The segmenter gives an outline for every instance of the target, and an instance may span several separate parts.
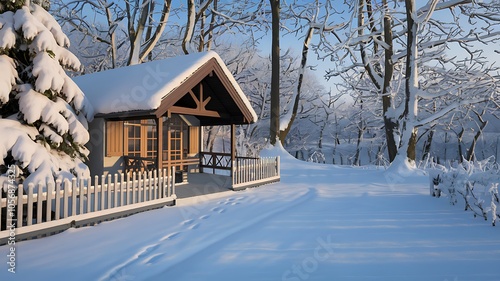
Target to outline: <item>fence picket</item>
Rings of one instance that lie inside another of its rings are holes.
[[[124,175],[122,172],[120,175],[120,206],[123,206],[127,204],[124,204],[125,194],[126,190],[127,192],[126,185],[124,189]]]
[[[96,212],[98,209],[98,198],[99,192],[98,194],[99,188],[99,177],[96,175],[94,179],[94,190],[93,194],[94,202],[94,207],[93,211]]]
[[[165,168],[164,170],[163,179],[162,194],[162,198],[170,196],[169,192],[168,181],[168,176],[169,174]]]
[[[49,222],[51,221],[52,209],[52,202],[53,188],[52,183],[48,183],[47,186],[46,206],[46,221]]]
[[[72,197],[71,204],[71,216],[72,216],[76,215],[77,203],[77,191],[76,178],[74,178],[72,179],[71,192],[71,199]]]
[[[70,188],[69,183],[70,183],[68,179],[64,180],[64,191],[63,208],[63,218],[69,217],[68,216],[68,206],[69,190]]]
[[[111,174],[108,174],[107,183],[107,204],[106,209],[110,209],[111,208],[112,190],[112,185],[114,188],[114,183],[112,183],[112,179]]]
[[[24,205],[23,198],[23,190],[24,192],[22,185],[18,185],[17,192],[18,192],[17,203],[18,208],[17,213],[17,227],[19,227],[23,225],[23,207],[24,209],[23,203]],[[0,197],[1,199],[1,194]]]
[[[116,208],[118,203],[118,188],[119,184],[118,179],[118,174],[115,174],[114,177],[114,193],[113,208]]]
[[[172,171],[171,176],[169,180],[171,184],[170,189],[171,191],[169,196],[172,196],[170,195],[175,194],[175,179],[176,169],[174,165],[172,168]]]
[[[154,171],[150,171],[148,175],[148,176],[150,180],[150,187],[148,191],[149,198],[148,199],[149,201],[153,200],[153,196],[155,187],[156,180],[155,177],[156,173],[155,175]]]
[[[133,172],[132,185],[132,204],[135,204],[136,202],[136,194],[137,186],[135,185],[136,179],[136,174],[137,173]]]
[[[86,197],[87,202],[86,205],[86,209],[85,213],[89,213],[91,212],[92,192],[93,187],[92,187],[91,183],[91,179],[90,176],[87,180],[87,187],[85,195]]]
[[[85,191],[84,184],[84,180],[82,177],[79,181],[79,214],[83,214],[84,212]]]
[[[41,183],[38,183],[37,188],[38,188],[37,197],[37,207],[36,212],[37,210],[36,222],[37,224],[42,222],[42,217],[43,209],[42,211],[43,203],[42,199],[43,195],[43,187]]]
[[[61,203],[61,180],[57,180],[56,182],[55,191],[55,220],[59,220],[60,219]]]
[[[32,225],[33,215],[33,185],[31,182],[28,186],[27,211],[27,226]]]
[[[130,190],[131,188],[130,183],[130,179],[128,175],[127,174],[126,183],[126,205],[132,204],[131,203],[131,195]],[[130,185],[130,189],[129,187]]]
[[[144,173],[144,183],[143,198],[143,202],[145,202],[149,200],[148,197],[150,181],[149,180],[149,173],[150,172],[146,171]]]
[[[99,205],[98,210],[104,210],[105,208],[106,192],[105,194],[106,188],[106,178],[103,174],[101,177],[100,194],[100,201]]]

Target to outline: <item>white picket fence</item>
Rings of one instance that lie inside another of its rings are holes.
[[[233,190],[240,190],[246,188],[280,181],[280,156],[275,157],[255,158],[238,158],[234,160],[232,167],[232,186]]]
[[[111,219],[125,216],[150,209],[175,204],[175,167],[169,177],[166,169],[158,171],[139,173],[133,173],[130,179],[123,174],[111,176],[94,177],[93,187],[91,183],[91,178],[61,182],[57,181],[55,185],[51,184],[37,186],[36,193],[34,186],[30,184],[26,189],[21,184],[17,188],[16,193],[7,193],[5,198],[0,193],[0,216],[1,220],[0,245],[5,244],[11,240],[23,240],[59,232],[69,228],[92,224]]]

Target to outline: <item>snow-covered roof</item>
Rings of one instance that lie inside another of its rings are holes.
[[[134,111],[155,110],[159,108],[163,99],[171,93],[205,64],[214,58],[222,69],[241,100],[250,113],[253,120],[247,120],[253,122],[257,121],[257,116],[250,103],[227,67],[218,54],[212,51],[179,56],[105,71],[82,75],[73,79],[82,90],[93,105],[96,114],[105,114]]]

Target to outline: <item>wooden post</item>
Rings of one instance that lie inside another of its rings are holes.
[[[203,166],[203,161],[202,157],[204,157],[202,152],[203,146],[203,125],[202,127],[200,123],[200,126],[198,126],[198,148],[199,166],[199,170],[198,168],[199,173],[203,173],[203,169],[202,164]]]
[[[231,124],[231,176],[233,183],[234,181],[235,168],[236,150],[236,128],[235,124]]]
[[[156,169],[162,169],[163,163],[163,116],[162,116],[157,119],[157,164]]]
[[[168,124],[167,131],[167,170],[167,176],[170,177],[171,175],[171,133],[170,123],[171,121],[171,115],[170,111],[167,111],[167,120]]]

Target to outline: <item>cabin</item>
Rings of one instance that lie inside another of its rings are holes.
[[[15,241],[42,237],[63,231],[69,228],[89,225],[168,205],[176,205],[176,199],[223,191],[244,189],[280,180],[279,157],[263,158],[241,157],[236,150],[235,140],[236,126],[255,122],[257,117],[248,100],[220,57],[214,51],[175,57],[81,76],[74,79],[93,105],[96,114],[89,126],[90,140],[87,145],[90,152],[88,163],[93,178],[60,181],[40,183],[35,193],[32,185],[18,187],[14,199],[17,212],[9,211],[6,194],[0,193],[0,245],[7,244],[12,239],[8,221],[17,220]],[[203,126],[230,126],[230,152],[204,152],[203,145]]]
[[[190,175],[210,172],[214,175],[218,171],[228,171],[227,175],[233,178],[231,188],[235,188],[234,180],[238,178],[234,173],[244,167],[259,166],[258,158],[239,157],[236,150],[235,140],[236,126],[256,122],[257,116],[249,101],[227,67],[217,53],[209,51],[164,59],[81,76],[74,79],[93,105],[96,113],[94,120],[89,124],[90,140],[88,147],[90,152],[88,165],[92,175],[123,174],[130,176],[134,172],[166,169],[170,172],[175,169],[176,182],[190,183]],[[221,126],[226,125],[231,127],[230,152],[203,152],[203,126]],[[242,171],[243,174],[262,173],[259,171]],[[245,163],[239,169],[235,166],[239,163]]]

